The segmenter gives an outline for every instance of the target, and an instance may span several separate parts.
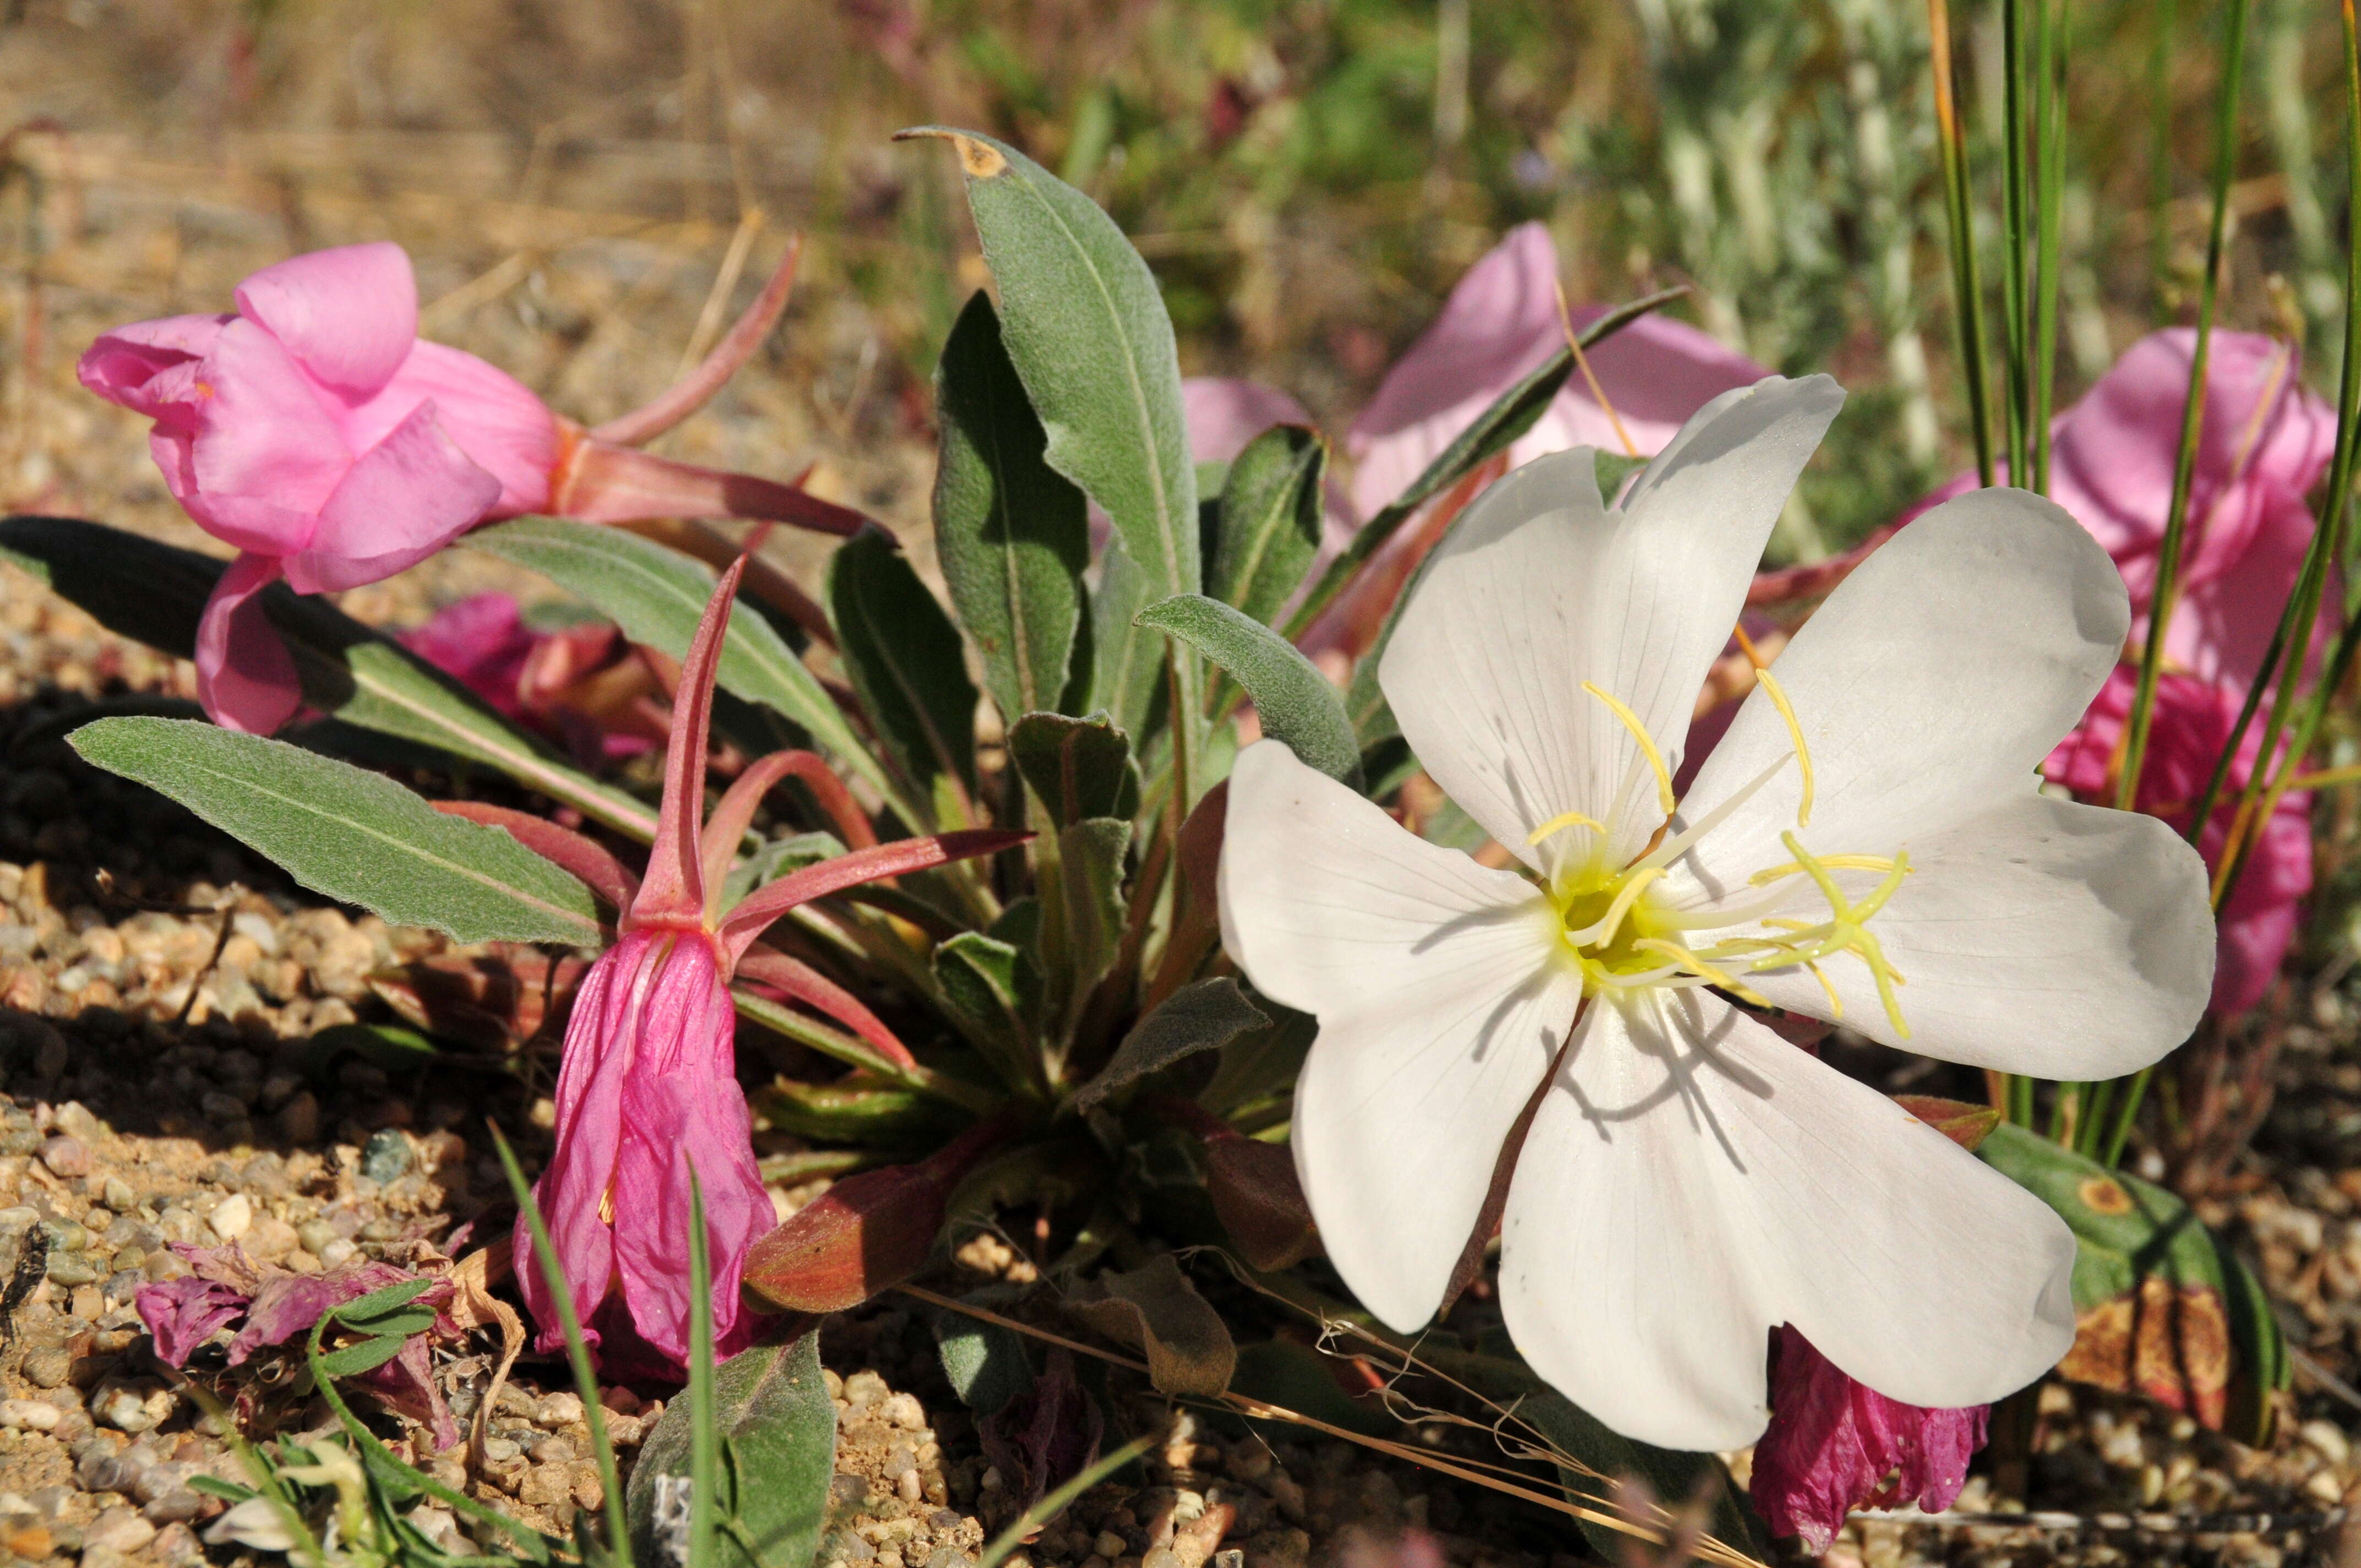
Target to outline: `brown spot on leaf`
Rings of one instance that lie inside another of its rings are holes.
[[[2130,1212],[2134,1205],[2129,1194],[2121,1184],[2107,1177],[2092,1177],[2081,1183],[2077,1190],[2078,1198],[2092,1212],[2103,1215],[2114,1216]]]
[[[2219,1430],[2224,1419],[2231,1355],[2227,1316],[2220,1294],[2209,1287],[2175,1288],[2169,1280],[2154,1277],[2141,1280],[2139,1289],[2100,1303],[2079,1315],[2075,1343],[2057,1369],[2061,1376],[2113,1391],[2139,1391],[2175,1410],[2192,1415],[2208,1428]]]
[[[1005,171],[1007,165],[1004,155],[987,144],[968,137],[953,134],[952,138],[966,173],[972,178],[983,180],[994,178]]]

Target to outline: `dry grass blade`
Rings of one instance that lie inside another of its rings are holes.
[[[1362,1434],[1288,1409],[1232,1392],[1211,1401],[1240,1415],[1296,1426],[1525,1501],[1577,1520],[1597,1524],[1657,1547],[1666,1545],[1673,1531],[1587,1507],[1504,1478],[1483,1462],[1448,1458],[1408,1443]],[[1143,1362],[1075,1341],[1012,1318],[914,1286],[895,1287],[912,1299],[1147,1376],[1148,1368]],[[1697,1560],[1730,1568],[1768,1568],[1761,1561],[1708,1536],[1693,1548]],[[1553,1460],[1563,1459],[1553,1451],[1538,1451]]]

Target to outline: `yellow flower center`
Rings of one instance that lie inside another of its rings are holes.
[[[1580,830],[1589,836],[1589,853],[1561,867],[1549,890],[1565,953],[1580,970],[1586,996],[1629,994],[1641,989],[1715,986],[1751,1004],[1772,1005],[1744,982],[1751,974],[1801,966],[1819,981],[1835,1021],[1843,1019],[1843,1003],[1820,965],[1848,953],[1868,967],[1886,1016],[1900,1038],[1911,1035],[1895,993],[1905,979],[1893,968],[1868,924],[1902,885],[1911,869],[1907,855],[1812,854],[1791,830],[1780,836],[1790,860],[1754,873],[1749,884],[1767,889],[1797,875],[1808,878],[1828,905],[1828,917],[1813,921],[1769,913],[1787,901],[1777,894],[1755,914],[1729,910],[1688,914],[1674,908],[1659,886],[1667,867],[1764,784],[1789,759],[1784,758],[1687,828],[1672,832],[1675,809],[1667,762],[1633,710],[1587,681],[1583,688],[1604,703],[1633,738],[1654,783],[1664,823],[1645,852],[1620,868],[1608,862],[1608,848],[1618,838],[1612,826],[1578,812],[1565,812],[1543,823],[1528,837],[1534,846],[1563,832]],[[1803,781],[1796,826],[1808,822],[1814,773],[1801,728],[1785,693],[1758,666],[1758,673],[1788,732]],[[1882,876],[1876,887],[1856,900],[1848,896],[1832,873],[1839,871],[1874,872]],[[1692,948],[1685,932],[1728,930],[1752,923],[1756,929]]]

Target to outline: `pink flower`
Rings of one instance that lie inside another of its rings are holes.
[[[2297,929],[2297,904],[2310,889],[2312,871],[2308,795],[2292,791],[2284,795],[2254,845],[2246,870],[2218,923],[2218,957],[2210,1008],[2220,1014],[2238,1013],[2257,1003],[2274,978]],[[2154,720],[2136,806],[2186,830],[2197,800],[2225,743],[2242,700],[2240,692],[2226,683],[2166,674],[2158,681]],[[2078,727],[2043,763],[2044,776],[2089,800],[2112,800],[2122,731],[2137,685],[2135,668],[2118,665]],[[2260,721],[2250,726],[2226,780],[2223,797],[2197,844],[2210,867],[2217,868],[2239,794],[2255,767],[2260,743]]]
[[[1755,1447],[1750,1491],[1774,1536],[1798,1536],[1815,1556],[1825,1551],[1852,1508],[1914,1503],[1932,1513],[1949,1508],[1964,1485],[1969,1459],[1986,1439],[1990,1406],[1941,1410],[1908,1405],[1882,1396],[1841,1372],[1793,1327],[1777,1329],[1769,1427]]]
[[[747,767],[705,818],[704,796],[712,691],[732,600],[746,564],[742,557],[719,582],[684,662],[673,715],[657,830],[644,881],[633,878],[601,847],[533,816],[468,803],[444,803],[446,811],[504,827],[522,842],[575,872],[619,910],[619,940],[597,960],[576,992],[555,1096],[555,1150],[535,1188],[564,1280],[609,1370],[675,1376],[686,1365],[692,1309],[688,1256],[682,1237],[691,1213],[691,1171],[702,1188],[712,1269],[716,1346],[726,1355],[754,1331],[738,1285],[749,1250],[775,1223],[751,1147],[748,1107],[735,1076],[732,980],[745,979],[829,1014],[893,1061],[916,1067],[906,1049],[860,1002],[808,966],[756,942],[762,932],[794,905],[857,883],[1008,848],[1028,835],[982,829],[860,849],[774,881],[724,909],[723,881],[760,801],[779,781],[818,766],[808,752],[779,751]],[[549,1350],[563,1343],[559,1319],[540,1267],[521,1264],[518,1279]],[[533,1257],[530,1229],[521,1221],[513,1242],[520,1260]]]
[[[2293,346],[2262,334],[2216,331],[2210,352],[2205,405],[2184,540],[2180,598],[2165,643],[2169,668],[2245,687],[2257,672],[2312,535],[2312,518],[2304,498],[2324,473],[2334,440],[2334,411],[2300,383]],[[2135,608],[2134,643],[2144,641],[2188,390],[2194,331],[2176,327],[2141,338],[2054,424],[2051,495],[2106,548],[2123,574]],[[1976,485],[1965,473],[1913,509],[1912,516]]]
[[[398,639],[403,646],[456,679],[504,717],[557,736],[583,766],[642,753],[660,742],[665,729],[653,705],[660,692],[653,670],[629,657],[629,647],[612,624],[591,620],[546,633],[529,628],[511,596],[486,591],[458,601]]]
[[[199,525],[239,552],[216,586],[197,634],[200,696],[217,723],[266,733],[291,718],[302,699],[293,663],[256,596],[281,577],[299,592],[333,592],[379,580],[421,561],[477,523],[538,510],[600,521],[660,517],[766,516],[844,533],[861,520],[769,480],[703,471],[629,450],[695,409],[743,357],[783,305],[793,257],[714,357],[649,409],[589,433],[555,414],[528,389],[481,359],[417,337],[418,299],[409,258],[398,246],[380,242],[304,254],[251,274],[236,291],[236,313],[181,316],[133,323],[99,337],[77,365],[85,388],[152,420],[151,453],[175,499]]]

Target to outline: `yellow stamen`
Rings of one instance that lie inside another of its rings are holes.
[[[1857,904],[1849,901],[1829,872],[1834,857],[1825,861],[1807,852],[1793,832],[1782,833],[1782,840],[1803,871],[1811,877],[1830,907],[1831,918],[1820,927],[1804,927],[1801,922],[1784,919],[1763,921],[1765,925],[1803,931],[1807,935],[1790,939],[1795,946],[1787,952],[1753,960],[1748,967],[1754,971],[1796,964],[1811,967],[1818,960],[1847,950],[1855,953],[1870,969],[1886,1014],[1899,1038],[1908,1039],[1910,1032],[1894,992],[1901,979],[1883,954],[1880,941],[1866,929],[1866,924],[1901,886],[1910,870],[1905,853],[1896,853],[1881,885]],[[1824,931],[1815,942],[1806,938]]]
[[[1814,795],[1814,771],[1799,722],[1789,699],[1771,672],[1758,663],[1756,666],[1757,680],[1776,708],[1786,727],[1798,762],[1801,773],[1801,791],[1795,822],[1799,828],[1807,826]],[[1742,642],[1752,659],[1754,651]]]
[[[1857,870],[1891,873],[1896,867],[1893,858],[1853,854],[1833,854],[1817,858],[1817,864],[1832,869]],[[1806,871],[1804,862],[1792,861],[1753,874],[1749,880],[1751,885],[1761,886]]]
[[[1662,753],[1635,713],[1625,704],[1592,682],[1585,681],[1583,689],[1604,703],[1631,733],[1641,748],[1655,776],[1660,805],[1666,818],[1672,817],[1677,803],[1673,788],[1671,773]]]
[[[1826,975],[1817,963],[1807,963],[1806,967],[1821,986],[1828,999],[1831,1012],[1830,1022],[1842,1023],[1844,1012],[1841,999]]]
[[[1635,949],[1645,949],[1664,952],[1686,970],[1730,991],[1750,1003],[1762,1006],[1772,1005],[1766,1000],[1723,970],[1712,964],[1697,953],[1664,939],[1649,938],[1639,939],[1632,944]]]
[[[1607,831],[1605,826],[1591,817],[1576,811],[1567,811],[1551,818],[1530,833],[1527,840],[1528,846],[1537,846],[1549,837],[1570,827],[1579,826],[1589,828],[1604,835]]]

